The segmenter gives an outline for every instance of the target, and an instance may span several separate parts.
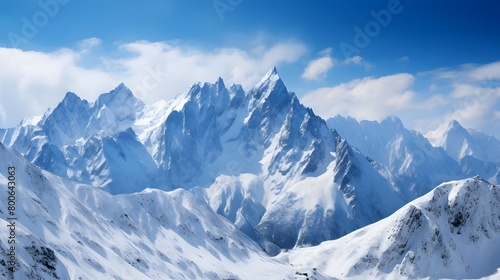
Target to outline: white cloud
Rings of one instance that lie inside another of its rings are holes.
[[[91,37],[93,38],[89,38],[81,40],[77,42],[80,48],[85,50],[93,48],[102,44],[102,40],[96,37]]]
[[[1,122],[5,122],[7,120],[7,116],[6,111],[3,105],[0,102],[0,120]],[[0,93],[1,95],[1,91]]]
[[[355,57],[346,58],[344,61],[344,63],[348,64],[352,63],[358,65],[360,65],[363,61],[364,59],[360,56],[353,56]]]
[[[466,85],[457,85],[453,91],[449,95],[450,104],[448,106],[449,110],[443,117],[443,121],[447,122],[453,119],[457,120],[465,127],[473,128],[493,134],[497,135],[500,130],[500,126],[498,122],[492,122],[496,117],[496,111],[500,106],[500,87],[492,88],[486,88],[478,86]]]
[[[352,64],[356,65],[363,66],[367,69],[369,69],[373,67],[373,64],[367,61],[363,57],[359,56],[353,56],[355,57],[350,57],[345,59],[342,63],[345,64]]]
[[[306,67],[302,76],[303,79],[311,81],[314,80],[319,80],[324,77],[329,70],[334,66],[336,62],[334,58],[330,56],[331,51],[331,47],[320,52],[320,57],[317,58],[309,62]]]
[[[495,62],[483,65],[476,65],[468,64],[460,66],[459,69],[439,69],[423,73],[429,75],[441,82],[445,82],[451,89],[449,92],[441,94],[439,98],[433,96],[420,103],[421,108],[424,104],[429,105],[427,112],[424,111],[420,119],[415,121],[415,127],[424,132],[435,129],[441,124],[456,118],[464,127],[477,129],[496,136],[500,139],[500,122],[496,121],[498,108],[500,107],[500,88],[496,81],[500,80],[500,62]]]
[[[476,67],[473,68],[468,71],[466,71],[466,76],[474,80],[483,81],[500,80],[500,61],[497,61],[492,63]]]
[[[500,120],[500,111],[495,110],[494,113],[494,119],[496,120]]]
[[[338,114],[351,116],[361,120],[380,120],[389,115],[398,115],[407,126],[423,133],[433,130],[442,124],[454,119],[458,120],[464,127],[477,129],[496,136],[500,138],[500,121],[498,123],[500,103],[500,87],[494,87],[489,84],[480,83],[464,80],[464,76],[475,72],[476,68],[469,68],[466,72],[446,70],[447,75],[442,76],[442,70],[434,73],[437,78],[447,80],[446,86],[437,93],[430,94],[414,93],[413,86],[415,79],[414,75],[403,73],[377,78],[369,77],[355,80],[332,87],[321,88],[307,93],[302,99],[303,103],[312,108],[316,113],[325,118],[329,118]],[[437,90],[435,84],[430,83],[430,87]],[[485,69],[479,65],[476,69]],[[443,93],[443,89],[449,90]],[[449,77],[458,77],[453,79]]]
[[[405,62],[410,61],[410,57],[408,56],[403,56],[401,57],[400,58],[399,56],[398,61]]]
[[[222,48],[208,53],[195,48],[161,42],[152,43],[143,41],[123,45],[120,47],[133,55],[133,56],[115,60],[111,59],[107,60],[106,64],[113,68],[125,69],[123,76],[129,88],[137,90],[136,94],[148,103],[162,98],[168,100],[176,94],[183,92],[192,84],[201,81],[215,81],[219,76],[223,77],[227,84],[236,83],[242,84],[246,89],[255,85],[271,66],[294,62],[305,53],[305,47],[293,42],[277,44],[267,48],[258,55],[254,55],[244,50],[236,48]]]
[[[122,82],[132,89],[138,97],[149,103],[162,99],[168,100],[187,89],[194,83],[200,81],[215,81],[221,75],[227,84],[240,83],[247,89],[255,85],[270,67],[294,62],[306,53],[306,49],[302,44],[294,42],[286,42],[268,46],[262,46],[259,54],[236,48],[226,48],[207,51],[179,43],[138,41],[119,45],[121,57],[103,57],[100,63],[91,67],[82,67],[80,62],[84,61],[89,53],[83,50],[62,49],[48,53],[7,48],[0,48],[0,60],[3,64],[0,68],[0,99],[4,112],[0,109],[0,127],[14,126],[23,118],[35,114],[41,114],[49,107],[55,107],[62,99],[67,91],[72,91],[90,101],[94,101],[100,93],[107,92]],[[95,46],[99,40],[87,39],[85,46]]]
[[[438,89],[438,86],[435,84],[433,83],[429,85],[429,91],[432,91],[430,92],[435,91]]]
[[[8,117],[2,121],[2,127],[13,125],[17,123],[23,118],[33,114],[41,114],[49,107],[54,107],[62,98],[67,91],[78,91],[82,96],[93,100],[104,88],[111,89],[118,84],[112,75],[101,70],[90,70],[78,67],[77,63],[81,54],[65,48],[52,53],[46,53],[7,48],[0,48],[0,60],[3,64],[0,70],[0,83],[2,87],[0,94],[0,100]]]
[[[349,57],[341,61],[335,58],[331,54],[333,48],[327,48],[318,53],[318,57],[310,61],[307,65],[301,77],[305,80],[310,81],[317,81],[323,79],[329,70],[338,65],[355,65],[362,66],[369,70],[374,65],[367,61],[361,56],[357,56]]]
[[[403,73],[377,78],[369,77],[355,80],[332,87],[321,88],[313,91],[305,95],[302,100],[305,105],[312,107],[315,112],[325,118],[331,117],[337,114],[348,115],[360,119],[380,119],[393,114],[397,115],[406,108],[410,107],[414,98],[414,94],[410,89],[415,77],[409,74]]]

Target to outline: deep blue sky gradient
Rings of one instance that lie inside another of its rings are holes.
[[[70,0],[68,4],[60,6],[60,12],[28,43],[19,46],[24,49],[48,51],[64,47],[74,47],[75,42],[85,38],[96,37],[103,39],[105,46],[117,42],[129,42],[137,40],[161,41],[179,39],[204,48],[217,48],[230,46],[243,47],[248,43],[242,38],[264,33],[269,41],[293,38],[306,43],[312,52],[333,46],[335,56],[342,56],[339,46],[341,42],[352,43],[355,33],[353,27],[364,28],[373,18],[370,12],[385,9],[390,1],[349,1],[345,0],[301,1],[256,1],[244,0],[231,11],[224,13],[224,20],[220,19],[211,0],[197,0],[167,1],[163,0],[125,1]],[[359,55],[375,63],[382,72],[393,72],[406,67],[413,71],[422,71],[427,69],[452,66],[467,63],[486,63],[500,59],[500,4],[495,1],[449,1],[401,0],[402,13],[393,16],[390,24],[381,31]],[[2,2],[0,13],[0,45],[6,47],[11,45],[7,36],[9,32],[21,33],[22,17],[30,19],[41,8],[37,1],[11,1]],[[410,65],[397,64],[397,58],[408,55],[411,59]]]

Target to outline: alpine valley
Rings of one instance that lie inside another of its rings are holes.
[[[245,90],[239,85],[226,86],[220,77],[215,83],[198,83],[172,100],[146,105],[123,84],[90,103],[70,91],[59,104],[42,115],[25,119],[16,127],[0,130],[0,185],[7,190],[9,179],[8,166],[16,168],[16,263],[14,272],[10,272],[8,259],[0,261],[0,279],[17,279],[337,279],[500,278],[500,142],[492,136],[463,127],[455,120],[426,135],[405,128],[401,120],[393,115],[379,122],[337,116],[326,121],[301,104],[295,93],[289,91],[274,67],[251,90]],[[0,193],[1,217],[0,245],[4,257],[9,253],[8,193]]]

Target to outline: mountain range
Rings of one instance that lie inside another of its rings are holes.
[[[473,260],[472,246],[476,244],[487,247],[498,235],[498,185],[500,174],[500,142],[492,136],[462,128],[456,120],[425,136],[408,128],[394,115],[381,121],[358,121],[349,117],[337,116],[326,121],[301,104],[295,93],[289,91],[274,67],[251,89],[246,91],[239,85],[226,86],[220,77],[215,83],[198,83],[172,100],[146,105],[123,84],[92,102],[83,100],[74,93],[68,93],[58,105],[41,116],[28,118],[15,127],[0,130],[4,164],[15,164],[20,171],[19,201],[35,201],[22,206],[21,226],[23,248],[19,273],[33,273],[45,279],[57,276],[64,279],[119,278],[134,274],[139,279],[187,278],[222,279],[249,279],[253,273],[265,278],[289,278],[315,275],[316,279],[375,276],[438,277],[481,277],[493,274],[500,264],[494,263],[482,270]],[[462,207],[460,220],[472,221],[472,216],[487,217],[485,223],[461,222],[459,227],[478,243],[451,244],[460,230],[448,227],[458,215],[452,207]],[[489,201],[491,212],[478,211],[477,203],[454,198],[457,192]],[[443,233],[427,252],[420,246],[434,229]],[[346,258],[341,268],[330,264],[326,256],[332,252]],[[434,270],[426,266],[434,261],[438,253],[451,255]],[[465,263],[470,267],[451,274],[452,268]],[[439,203],[432,202],[431,193],[440,192]],[[347,253],[353,244],[360,244],[353,255]],[[321,256],[323,263],[317,263],[311,255]],[[408,229],[408,223],[421,225]],[[124,266],[126,270],[107,269]],[[393,234],[385,233],[390,227]]]

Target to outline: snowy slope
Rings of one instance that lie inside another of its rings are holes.
[[[290,266],[278,261],[269,259],[254,242],[240,232],[226,220],[213,212],[210,207],[183,189],[168,193],[159,190],[147,189],[139,193],[113,196],[108,193],[89,186],[67,181],[34,167],[13,150],[0,144],[0,184],[5,190],[7,185],[7,166],[16,166],[16,247],[17,265],[14,279],[255,279],[291,278],[294,273]],[[7,192],[0,192],[1,228],[7,228]],[[4,256],[8,250],[6,242],[8,235],[7,230],[1,230],[0,249]],[[10,279],[5,262],[0,262],[0,278]]]
[[[500,187],[486,182],[477,177],[469,179],[442,184],[424,196],[408,204],[389,217],[352,233],[337,240],[325,242],[315,247],[298,249],[282,254],[278,258],[289,262],[299,270],[314,268],[330,276],[342,279],[396,279],[439,278],[456,279],[490,277],[497,280],[500,275]]]

